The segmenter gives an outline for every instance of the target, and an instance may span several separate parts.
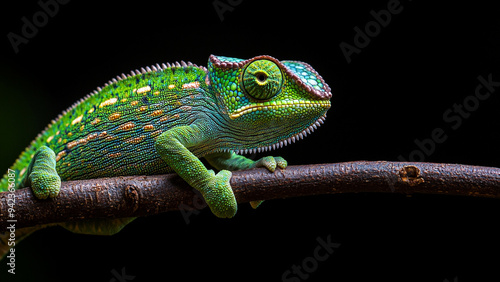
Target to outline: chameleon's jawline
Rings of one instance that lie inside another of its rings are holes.
[[[223,149],[222,152],[233,152],[237,154],[251,154],[265,152],[274,150],[278,149],[302,139],[313,132],[319,127],[323,124],[326,117],[326,113],[319,118],[319,119],[304,130],[286,139],[280,141],[268,146],[259,147],[255,148],[247,149]]]
[[[253,111],[257,111],[270,110],[290,107],[293,106],[316,107],[323,107],[330,108],[331,105],[329,100],[308,101],[294,100],[283,102],[279,104],[259,103],[242,107],[230,114],[230,118],[233,119],[237,118],[245,114],[250,113]]]

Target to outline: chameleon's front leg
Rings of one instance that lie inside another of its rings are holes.
[[[156,141],[156,150],[164,161],[191,186],[200,191],[211,210],[217,217],[227,218],[232,217],[236,214],[237,208],[237,203],[230,185],[231,172],[223,169],[216,174],[211,170],[207,170],[200,160],[189,151],[189,148],[194,148],[202,145],[206,137],[203,131],[197,125],[175,127],[161,134]]]
[[[277,167],[282,169],[286,168],[287,164],[286,160],[281,157],[277,157],[267,156],[260,159],[256,161],[252,160],[240,155],[238,155],[233,152],[226,152],[222,153],[216,153],[205,156],[208,162],[214,167],[219,170],[229,170],[231,171],[248,169],[258,167],[263,167],[268,169],[269,171],[274,172]],[[257,208],[263,201],[259,200],[257,201],[251,201],[250,203],[253,208]]]

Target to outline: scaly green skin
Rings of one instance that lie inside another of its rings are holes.
[[[331,90],[320,76],[307,64],[293,61],[280,61],[268,56],[260,56],[247,60],[210,55],[208,69],[191,64],[158,65],[117,77],[64,112],[45,129],[20,156],[12,167],[18,177],[16,188],[31,186],[36,197],[42,199],[58,196],[61,181],[68,180],[130,175],[159,174],[175,171],[193,187],[201,192],[213,213],[219,217],[232,217],[236,213],[237,205],[229,183],[231,175],[230,171],[261,166],[273,171],[278,167],[286,168],[286,161],[279,157],[266,157],[254,162],[236,153],[268,151],[287,144],[301,138],[321,124],[330,105]],[[94,220],[90,229],[71,223],[64,226],[74,231],[85,233],[115,233],[129,220],[117,220],[118,228],[97,226]],[[219,172],[207,170],[200,160],[204,156]],[[7,175],[0,181],[0,191],[7,191]],[[109,219],[105,224],[112,224]]]

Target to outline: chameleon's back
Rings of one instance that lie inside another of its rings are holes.
[[[57,170],[62,180],[85,179],[107,176],[151,174],[158,174],[171,171],[160,157],[154,153],[154,138],[179,124],[187,125],[192,123],[201,112],[208,112],[203,107],[215,106],[213,99],[206,90],[206,68],[183,63],[171,65],[155,66],[117,77],[104,86],[75,104],[53,121],[31,144],[20,156],[11,169],[16,170],[17,185],[24,175],[33,155],[40,146],[45,145],[52,149],[56,155]],[[7,175],[0,182],[0,191],[7,191]],[[209,110],[217,111],[215,107]]]

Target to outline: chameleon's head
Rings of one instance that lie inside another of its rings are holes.
[[[238,134],[242,140],[227,142],[224,149],[244,152],[271,149],[282,146],[301,138],[309,133],[322,123],[330,106],[331,90],[319,74],[308,64],[296,61],[281,61],[269,56],[259,56],[246,60],[211,55],[208,64],[209,81],[213,88],[224,111],[228,116],[229,126],[233,129],[247,134]]]

